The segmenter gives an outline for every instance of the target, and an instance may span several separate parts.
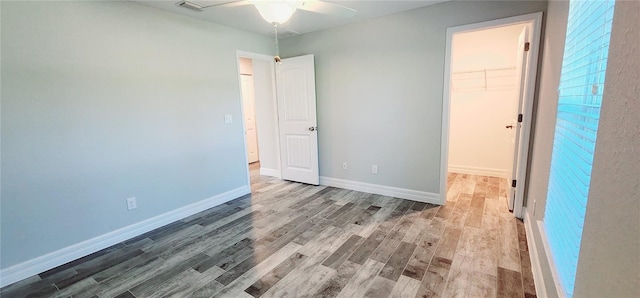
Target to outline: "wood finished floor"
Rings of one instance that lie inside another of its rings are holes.
[[[339,297],[536,297],[523,224],[508,213],[503,179],[450,173],[446,206],[440,206],[323,186],[312,186],[260,176],[252,170],[252,195],[240,198],[3,288],[0,296],[5,297]]]

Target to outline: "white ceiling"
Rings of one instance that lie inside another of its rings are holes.
[[[345,18],[299,10],[296,11],[289,21],[279,27],[279,36],[284,37],[321,30],[376,17],[393,14],[434,4],[444,2],[449,0],[424,0],[402,1],[382,1],[360,0],[358,1],[328,1],[357,10],[357,14],[351,18]],[[162,0],[158,1],[140,0],[131,0],[141,4],[189,16],[235,28],[264,35],[273,36],[273,26],[263,19],[253,5],[233,7],[226,7],[210,8],[200,12],[174,5],[181,0]],[[228,2],[233,0],[220,1],[200,0],[191,0],[195,3],[209,5]]]

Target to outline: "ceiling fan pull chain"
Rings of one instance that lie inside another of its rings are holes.
[[[276,52],[276,56],[274,57],[274,61],[277,63],[281,63],[281,59],[279,55],[279,50],[278,31],[278,23],[273,22],[274,27],[275,37]]]

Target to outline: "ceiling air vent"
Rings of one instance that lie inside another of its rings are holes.
[[[175,4],[178,6],[182,7],[196,11],[202,11],[204,7],[204,6],[201,5],[190,1],[182,1]]]

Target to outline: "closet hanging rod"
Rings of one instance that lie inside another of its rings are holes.
[[[509,78],[514,76],[512,75],[492,75],[488,77],[492,79],[501,78]],[[456,80],[477,80],[483,78],[481,77],[459,77],[461,78],[456,78]]]
[[[489,71],[503,71],[512,70],[516,70],[516,67],[511,67],[509,68],[500,68],[486,69],[467,71],[454,72],[451,74],[462,74],[475,73]]]

